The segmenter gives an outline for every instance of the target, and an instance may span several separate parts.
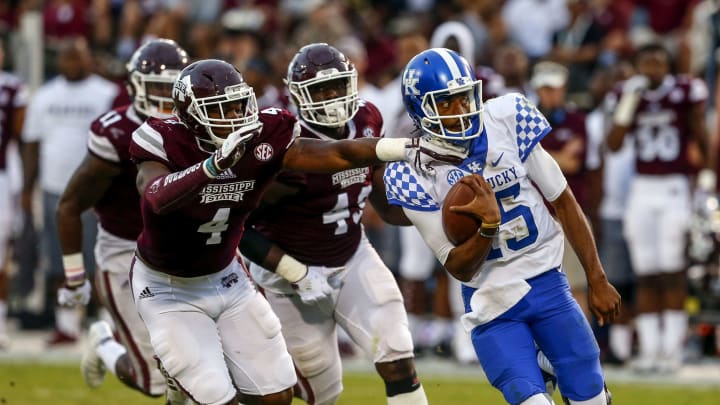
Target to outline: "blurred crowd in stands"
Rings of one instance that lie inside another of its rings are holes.
[[[566,173],[575,192],[601,241],[603,188],[597,174],[603,171],[603,137],[608,128],[591,120],[604,120],[603,99],[618,83],[634,74],[633,59],[636,50],[653,42],[670,51],[673,74],[685,74],[704,80],[709,90],[706,108],[707,133],[717,140],[716,109],[717,75],[720,56],[720,1],[714,0],[189,0],[12,0],[0,2],[0,35],[5,53],[3,70],[19,77],[28,88],[26,120],[18,138],[30,143],[39,139],[32,132],[56,130],[51,118],[31,115],[39,90],[57,75],[77,74],[99,80],[85,94],[101,111],[128,101],[124,87],[125,65],[136,48],[149,38],[173,38],[188,51],[192,59],[219,58],[235,64],[255,90],[260,108],[275,106],[292,108],[283,83],[289,61],[301,45],[324,41],[343,51],[354,63],[359,73],[360,96],[375,103],[384,116],[386,137],[406,136],[413,126],[403,111],[399,72],[413,55],[431,46],[453,47],[474,63],[483,81],[484,99],[514,91],[525,93],[553,122],[554,114],[582,112],[579,141],[557,151],[556,159],[570,161]],[[73,344],[80,333],[80,315],[62,315],[55,308],[55,291],[63,272],[53,272],[48,243],[39,243],[50,214],[43,215],[42,204],[54,201],[43,194],[57,195],[86,151],[83,141],[47,143],[45,152],[72,162],[53,169],[59,183],[54,191],[42,172],[52,170],[40,159],[40,182],[28,182],[33,166],[25,163],[25,182],[19,152],[23,145],[10,145],[7,167],[15,196],[10,255],[4,266],[6,294],[0,296],[0,318],[18,318],[21,329],[56,328],[49,344]],[[368,210],[363,221],[379,252],[396,274],[404,295],[418,354],[455,356],[461,362],[473,362],[475,354],[452,340],[458,333],[454,320],[462,309],[457,302],[456,282],[451,281],[430,253],[423,255],[412,250],[425,248],[420,239],[388,225]],[[688,259],[690,328],[687,332],[686,361],[718,353],[720,333],[720,285],[716,252],[695,263]],[[597,328],[606,361],[625,363],[635,349],[623,343],[612,351],[613,339],[632,339],[632,311],[627,312],[627,328],[619,333]],[[627,309],[632,310],[632,275],[611,281],[622,284]],[[605,183],[626,184],[631,172],[614,171]],[[87,116],[75,123],[80,136],[85,135],[94,112],[86,110]],[[0,319],[0,347],[12,344],[5,337],[5,321]],[[579,301],[585,299],[582,282],[573,285]],[[563,89],[558,96],[544,91],[547,87]],[[100,83],[101,77],[113,83],[115,91]],[[75,97],[72,88],[58,97]],[[39,120],[49,120],[39,129]],[[58,114],[75,114],[69,109]]]

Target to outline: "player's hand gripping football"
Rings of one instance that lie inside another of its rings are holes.
[[[293,286],[303,303],[310,305],[316,305],[329,298],[333,290],[328,281],[329,275],[336,273],[335,269],[322,266],[308,266],[308,270],[304,278],[293,284]]]
[[[237,131],[230,133],[223,143],[221,148],[214,152],[213,163],[219,174],[236,164],[245,152],[245,145],[247,141],[261,131],[263,124],[259,121]]]
[[[91,286],[88,280],[86,278],[81,285],[69,286],[65,284],[58,289],[58,303],[62,306],[74,307],[77,306],[84,306],[88,304],[91,297]]]
[[[435,170],[433,166],[444,163],[459,165],[467,156],[467,152],[464,148],[456,147],[450,144],[444,145],[435,144],[422,137],[417,138],[412,138],[406,146],[406,160],[414,165],[420,173],[431,176],[435,174]]]
[[[619,314],[621,302],[619,293],[616,290],[605,278],[596,281],[588,280],[588,301],[591,312],[596,316],[600,326],[612,322]]]
[[[463,177],[460,181],[471,188],[475,194],[475,198],[466,205],[449,207],[450,211],[460,214],[467,215],[485,223],[500,223],[501,217],[499,207],[494,192],[491,187],[484,179],[481,175],[474,174],[472,175]]]

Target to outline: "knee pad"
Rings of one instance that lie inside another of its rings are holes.
[[[305,378],[310,378],[320,374],[332,366],[333,360],[333,355],[334,351],[327,350],[321,345],[317,345],[315,341],[301,346],[297,346],[288,348],[299,371]],[[342,376],[338,376],[340,380]]]
[[[169,376],[174,378],[178,376],[185,370],[193,368],[199,361],[199,353],[194,343],[186,344],[182,344],[182,338],[170,336],[164,331],[151,336],[151,344],[159,359],[163,368]]]
[[[189,380],[188,386],[186,387],[195,401],[203,404],[214,405],[222,405],[232,400],[236,395],[236,391],[231,381],[227,372],[222,372],[218,370],[206,370],[195,374]]]
[[[562,394],[570,399],[570,403],[593,405],[606,405],[606,402],[582,402],[592,400],[602,394],[602,398],[605,398],[604,391],[604,380],[598,358],[594,357],[578,359],[570,362],[564,362],[556,364],[556,368],[559,388]]]
[[[511,404],[534,405],[545,405],[549,403],[540,401],[547,401],[545,395],[545,386],[537,385],[527,379],[515,378],[508,381],[504,381],[501,386],[496,386],[503,394],[506,401]]]
[[[406,357],[413,352],[413,339],[408,327],[405,325],[399,325],[395,324],[394,327],[387,329],[384,337],[385,345],[381,345],[378,350],[386,353],[379,353],[379,357],[382,357],[377,361],[384,361],[386,356],[389,362],[395,360],[399,357]],[[382,346],[388,346],[385,348]]]

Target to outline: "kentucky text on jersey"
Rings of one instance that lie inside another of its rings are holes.
[[[210,184],[205,186],[201,191],[201,203],[210,203],[220,201],[232,201],[237,202],[243,200],[243,196],[245,192],[254,190],[255,180],[246,181],[223,184]]]
[[[494,189],[518,179],[518,175],[517,175],[515,167],[511,167],[507,169],[500,173],[489,177],[484,178],[491,186]]]
[[[335,185],[340,184],[341,188],[344,188],[356,183],[361,183],[365,182],[367,174],[370,172],[368,167],[363,168],[359,168],[347,170],[333,174],[332,177],[332,184]]]

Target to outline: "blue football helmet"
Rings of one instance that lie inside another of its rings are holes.
[[[422,52],[412,58],[405,68],[402,75],[401,89],[406,110],[424,135],[458,144],[480,136],[483,128],[482,118],[483,112],[481,80],[477,80],[474,70],[464,58],[454,51],[444,48],[433,48]],[[438,110],[438,106],[449,98],[466,95],[463,104],[463,111],[450,115],[441,115]],[[456,124],[450,127],[443,124],[442,120],[454,120]]]

